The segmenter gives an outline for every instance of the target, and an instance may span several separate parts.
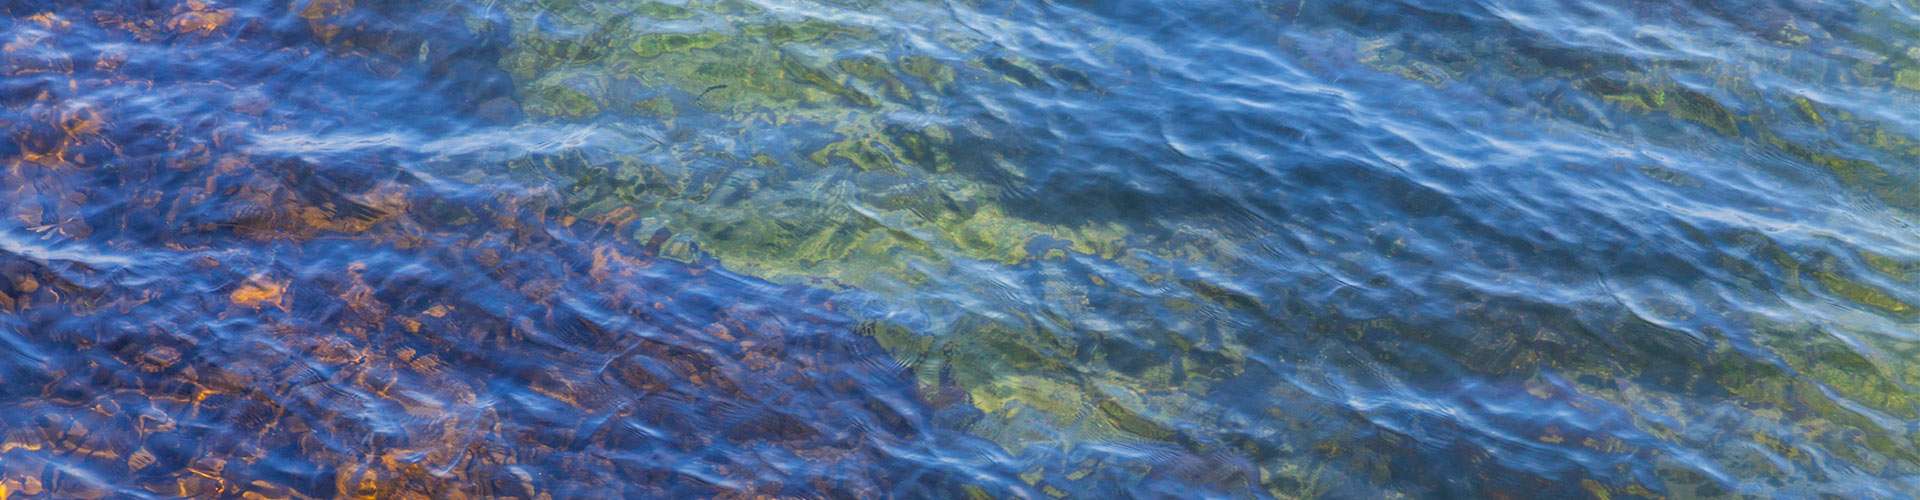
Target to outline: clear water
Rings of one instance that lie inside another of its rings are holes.
[[[1268,2],[445,0],[76,0],[0,2],[0,379],[0,497],[350,496],[1249,497],[1907,497],[1920,490],[1920,135],[1920,5],[1909,0]]]

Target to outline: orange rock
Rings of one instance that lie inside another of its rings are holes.
[[[325,43],[331,43],[332,39],[340,33],[341,28],[328,20],[332,18],[342,15],[353,8],[353,0],[310,0],[301,12],[300,17],[307,20],[311,31]]]
[[[168,21],[166,25],[171,30],[177,33],[197,33],[203,36],[212,33],[231,21],[234,12],[230,9],[219,9],[217,10],[192,10],[178,14]]]
[[[81,106],[66,110],[62,113],[61,126],[70,138],[83,136],[98,135],[104,128],[104,120],[94,108]]]
[[[57,15],[50,12],[44,12],[27,17],[27,20],[41,26],[42,28],[52,30],[64,30],[71,27],[71,22],[64,19]]]
[[[231,302],[239,305],[258,308],[263,304],[270,304],[278,308],[285,309],[282,299],[286,291],[288,282],[275,282],[267,279],[263,276],[257,275],[249,279],[248,283],[233,291],[230,295]]]

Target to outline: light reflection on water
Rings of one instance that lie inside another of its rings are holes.
[[[1920,240],[1913,228],[1920,28],[1906,4],[1784,1],[1604,2],[950,2],[97,0],[6,3],[0,121],[7,124],[0,279],[0,496],[260,495],[735,496],[1548,496],[1899,495],[1915,489]]]

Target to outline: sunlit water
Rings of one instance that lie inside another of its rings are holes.
[[[1250,2],[443,0],[78,0],[0,2],[0,160],[0,497],[907,496],[1542,497],[1907,496],[1920,489],[1920,162],[1920,6],[1908,1],[1697,1]]]

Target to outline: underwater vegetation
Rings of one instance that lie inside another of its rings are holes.
[[[516,169],[558,171],[575,179],[567,198],[581,219],[636,220],[629,231],[673,230],[689,253],[696,248],[731,268],[769,279],[847,287],[883,293],[958,275],[966,263],[1017,265],[1074,254],[1112,259],[1124,251],[1127,230],[1114,223],[1052,224],[1007,214],[995,186],[962,169],[1012,169],[1006,152],[963,152],[963,144],[988,145],[993,124],[942,117],[953,88],[965,85],[1049,85],[1033,72],[1004,59],[964,60],[959,48],[918,50],[904,55],[877,51],[889,35],[814,19],[787,20],[748,4],[720,2],[667,6],[653,2],[583,3],[565,6],[526,2],[503,7],[516,22],[517,50],[504,55],[501,65],[514,75],[530,116],[598,123],[651,124],[668,140],[627,151],[585,147],[512,163]],[[962,312],[954,321],[952,345],[917,333],[885,338],[902,344],[896,355],[932,357],[916,371],[928,387],[936,386],[949,356],[977,356],[952,374],[985,414],[1037,411],[1050,421],[1043,433],[1059,432],[1081,417],[1115,414],[1140,419],[1109,401],[1107,413],[1091,414],[1087,383],[1054,381],[1070,368],[1061,351],[1040,347],[1048,335],[1032,318],[989,319]],[[735,132],[738,137],[675,136],[682,126]],[[1086,281],[1057,285],[1070,302]],[[1053,373],[1028,388],[1025,371]],[[875,324],[876,332],[901,332],[901,326]],[[1030,361],[1005,366],[998,358],[1025,357]],[[1010,429],[1002,444],[1024,444]],[[1003,165],[962,165],[967,160],[996,162]],[[928,9],[936,6],[905,4],[901,9]]]
[[[1347,408],[1300,408],[1315,386],[1417,383],[1419,372],[1376,382],[1308,374],[1312,353],[1365,349],[1345,364],[1410,366],[1422,356],[1443,356],[1464,376],[1528,395],[1513,404],[1622,411],[1628,420],[1585,429],[1550,423],[1518,436],[1460,446],[1496,450],[1458,466],[1497,485],[1502,455],[1542,444],[1579,448],[1590,470],[1635,471],[1613,480],[1555,483],[1586,495],[1728,494],[1719,476],[1785,477],[1774,488],[1844,484],[1817,464],[1826,455],[1864,466],[1846,474],[1911,477],[1916,443],[1911,430],[1887,422],[1914,419],[1909,341],[1874,330],[1913,322],[1909,276],[1899,272],[1854,276],[1862,267],[1903,268],[1911,265],[1855,247],[1810,252],[1747,230],[1682,226],[1682,236],[1729,249],[1679,272],[1699,280],[1748,281],[1750,290],[1705,289],[1634,303],[1633,277],[1598,280],[1605,297],[1545,308],[1483,292],[1452,292],[1450,312],[1359,313],[1392,292],[1300,296],[1316,284],[1335,288],[1397,286],[1315,266],[1268,281],[1246,277],[1272,267],[1273,231],[1302,231],[1253,214],[1255,222],[1223,224],[1166,207],[1152,223],[1031,197],[1021,185],[1039,183],[1056,146],[1027,141],[1020,123],[981,95],[1018,92],[1090,103],[1139,91],[1072,67],[1034,62],[954,17],[923,32],[833,23],[831,15],[791,15],[744,4],[629,2],[508,7],[521,49],[503,58],[533,117],[645,129],[636,149],[578,148],[527,165],[577,178],[570,198],[582,213],[637,218],[635,232],[664,227],[732,269],[778,281],[827,283],[884,305],[863,328],[915,373],[923,390],[956,386],[979,414],[951,424],[1018,453],[1051,454],[1100,443],[1146,442],[1245,462],[1219,481],[1256,484],[1269,494],[1315,496],[1363,484],[1415,486],[1435,477],[1380,470],[1421,434],[1369,416],[1326,423]],[[1366,68],[1442,91],[1517,91],[1536,104],[1506,103],[1515,120],[1540,120],[1605,137],[1644,137],[1665,149],[1709,139],[1767,149],[1761,168],[1812,164],[1841,187],[1898,210],[1913,210],[1913,171],[1880,166],[1914,158],[1900,127],[1821,106],[1805,95],[1778,95],[1757,78],[1832,79],[1899,93],[1906,48],[1873,45],[1870,33],[1898,26],[1835,34],[1809,19],[1884,19],[1887,14],[1769,11],[1758,19],[1731,15],[1734,7],[1702,4],[1689,13],[1735,18],[1761,60],[1636,57],[1562,44],[1525,28],[1462,16],[1335,3],[1272,11],[1314,41],[1283,36],[1281,49],[1301,53],[1309,72]],[[1872,327],[1741,313],[1755,303],[1798,304],[1832,297],[1885,320]],[[1433,262],[1444,258],[1409,246],[1407,234],[1473,233],[1472,225],[1417,229],[1387,222],[1362,238],[1388,260]],[[1506,273],[1553,266],[1568,251],[1534,244],[1475,247],[1476,260]],[[1883,54],[1877,67],[1850,61],[1812,70],[1798,51]],[[1674,190],[1704,187],[1688,174],[1650,163],[1632,171]],[[935,19],[948,6],[902,3],[882,8]],[[1070,469],[1035,471],[1033,484],[1073,484]],[[1407,192],[1389,192],[1411,210],[1438,211]],[[1325,259],[1314,243],[1294,243],[1293,258]],[[1173,162],[1217,169],[1209,160],[1176,153]],[[1692,453],[1674,457],[1658,451],[1675,441]],[[1662,16],[1658,7],[1637,6],[1636,16]],[[956,7],[976,16],[1001,6]],[[1292,401],[1285,410],[1246,401]],[[681,133],[688,128],[739,135]]]
[[[1669,19],[1675,24],[1699,23],[1743,35],[1688,49],[1689,35],[1629,24],[1605,25],[1615,38],[1596,44],[1541,35],[1541,25],[1516,12],[1472,12],[1458,16],[1390,16],[1385,8],[1329,7],[1318,13],[1351,28],[1328,37],[1353,48],[1299,44],[1299,49],[1352,54],[1349,60],[1383,74],[1454,95],[1484,93],[1477,98],[1501,100],[1514,113],[1606,139],[1631,141],[1654,153],[1624,154],[1608,162],[1634,170],[1685,198],[1720,201],[1721,191],[1755,190],[1740,177],[1779,176],[1827,188],[1768,208],[1734,199],[1732,206],[1816,225],[1824,214],[1805,206],[1846,204],[1847,227],[1908,219],[1919,209],[1911,187],[1919,180],[1907,117],[1872,109],[1880,100],[1911,101],[1915,88],[1902,80],[1920,60],[1910,42],[1913,27],[1891,9],[1855,4],[1695,2],[1672,5],[1627,2],[1607,14],[1642,20]],[[1674,239],[1718,250],[1666,273],[1706,273],[1692,291],[1668,289],[1645,304],[1625,302],[1630,321],[1663,337],[1685,335],[1699,345],[1669,350],[1715,352],[1657,370],[1705,369],[1663,380],[1687,394],[1723,399],[1739,412],[1779,426],[1751,432],[1767,450],[1750,459],[1751,443],[1707,448],[1726,474],[1841,482],[1812,464],[1825,455],[1847,462],[1846,473],[1911,478],[1916,436],[1908,423],[1916,418],[1911,261],[1873,251],[1881,236],[1903,241],[1910,232],[1899,229],[1862,238],[1842,233],[1806,236],[1713,224],[1685,223]],[[1609,359],[1566,373],[1584,393],[1630,408],[1684,408],[1688,403],[1643,401],[1643,388],[1621,387],[1621,374],[1652,370],[1616,367],[1624,357],[1612,351]],[[1667,424],[1638,423],[1661,439],[1687,439],[1683,427],[1709,428],[1726,416],[1655,410]],[[1734,156],[1746,172],[1717,172],[1698,155]],[[1492,26],[1481,33],[1447,29],[1464,23]],[[1701,481],[1662,475],[1668,486]],[[1320,58],[1328,72],[1350,62]],[[1693,172],[1675,168],[1663,159],[1690,162]],[[1695,494],[1727,493],[1718,487],[1702,486]],[[1791,479],[1771,479],[1773,488],[1791,485]]]
[[[1920,142],[1920,29],[1905,3],[1770,1],[1206,2],[607,0],[90,0],[64,3],[0,2],[0,217],[0,499],[155,496],[350,497],[1431,497],[1555,498],[1900,497],[1920,487],[1920,233]]]

